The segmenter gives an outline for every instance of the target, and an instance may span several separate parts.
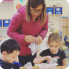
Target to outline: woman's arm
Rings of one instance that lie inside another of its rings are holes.
[[[62,60],[63,66],[66,66],[66,58]]]
[[[24,18],[22,14],[20,12],[16,12],[13,16],[8,27],[7,34],[8,36],[16,40],[20,43],[26,46],[28,46],[25,44],[30,44],[24,40],[25,36],[25,34],[20,34],[18,31],[20,27],[21,29],[22,21],[23,17]]]

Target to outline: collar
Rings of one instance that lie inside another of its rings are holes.
[[[40,15],[36,21],[37,22],[35,23],[40,22]],[[31,16],[31,22],[34,23],[35,22],[32,18]]]

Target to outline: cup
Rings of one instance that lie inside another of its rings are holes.
[[[23,66],[26,67],[28,69],[33,69],[31,62],[29,62]]]
[[[48,69],[49,68],[49,64],[45,63],[41,63],[40,65],[39,63],[39,69]]]

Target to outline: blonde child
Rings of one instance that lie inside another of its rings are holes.
[[[21,65],[20,63],[16,62],[15,62],[20,52],[20,47],[17,41],[13,39],[9,39],[5,41],[1,44],[1,56],[0,63],[0,67],[4,69],[19,69]]]
[[[62,38],[61,38],[60,34],[56,33],[52,33],[52,35],[51,33],[48,39],[48,41],[49,49],[47,49],[41,52],[39,56],[38,56],[32,61],[36,64],[39,63],[43,63],[41,62],[46,63],[48,60],[48,62],[52,61],[53,57],[57,57],[56,56],[60,57],[57,62],[58,64],[58,66],[66,66],[66,56],[64,52],[65,51],[60,50],[60,46],[62,42]]]

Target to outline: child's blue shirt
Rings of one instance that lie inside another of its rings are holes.
[[[21,64],[17,62],[11,63],[4,62],[4,61],[0,59],[0,66],[4,69],[19,69]]]

